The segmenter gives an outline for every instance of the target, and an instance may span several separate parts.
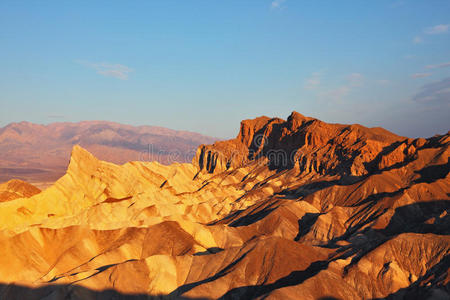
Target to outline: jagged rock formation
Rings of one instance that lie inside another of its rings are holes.
[[[77,123],[54,123],[47,125],[34,124],[28,122],[12,123],[0,129],[0,181],[8,180],[12,178],[25,180],[46,188],[64,174],[72,147],[77,143],[101,159],[115,163],[122,164],[131,161],[156,161],[166,164],[174,162],[189,162],[192,158],[198,145],[213,142],[213,138],[186,131],[177,131],[165,128],[152,126],[133,126],[103,121],[86,121]]]
[[[269,160],[269,166],[277,168],[290,168],[296,165],[303,171],[325,175],[337,174],[358,176],[367,174],[375,169],[380,170],[394,164],[411,158],[417,145],[420,141],[413,141],[393,134],[381,128],[368,128],[358,125],[329,124],[316,119],[306,117],[294,111],[286,121],[276,118],[261,117],[254,120],[246,120],[241,122],[241,128],[238,137],[231,141],[221,141],[209,146],[203,146],[198,149],[195,160],[201,167],[212,173],[224,171],[231,167],[238,167],[258,158],[265,157]],[[383,160],[379,162],[374,160],[378,154]]]
[[[192,163],[178,163],[168,166],[153,162],[131,162],[120,166],[99,160],[79,146],[74,146],[67,173],[52,186],[39,194],[0,203],[0,299],[65,299],[104,299],[150,295],[170,298],[235,299],[260,298],[281,299],[364,299],[377,298],[404,299],[449,299],[450,220],[449,133],[427,139],[407,139],[378,128],[368,128],[358,125],[329,124],[294,113],[286,121],[264,117],[243,121],[237,139],[200,146]]]

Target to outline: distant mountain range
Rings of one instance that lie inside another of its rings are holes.
[[[196,133],[185,131],[178,131],[156,126],[134,126],[104,121],[85,121],[77,123],[54,123],[47,125],[36,124],[28,122],[12,123],[0,129],[0,182],[14,178],[28,181],[40,185],[47,182],[52,182],[64,174],[69,162],[70,152],[73,146],[78,144],[87,149],[101,159],[118,164],[122,164],[129,161],[157,161],[164,164],[168,164],[172,162],[190,162],[195,153],[196,148],[201,144],[208,144],[213,142],[217,139]]]

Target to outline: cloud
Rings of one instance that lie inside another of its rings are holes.
[[[429,27],[424,30],[424,33],[427,34],[431,35],[447,33],[450,26],[450,24],[439,24],[441,25],[432,26],[434,27]]]
[[[450,67],[450,62],[445,62],[447,63],[443,63],[434,65],[428,65],[424,67],[428,69],[432,69],[443,68]]]
[[[412,74],[411,77],[414,78],[423,78],[428,77],[432,75],[431,73],[414,73],[416,74]]]
[[[311,77],[305,81],[304,88],[310,90],[315,89],[320,85],[321,81],[321,72],[316,72],[312,73]]]
[[[325,92],[320,95],[323,96],[335,102],[339,102],[346,96],[355,88],[360,87],[363,85],[364,77],[362,74],[358,73],[351,73],[351,74],[347,76],[347,79],[348,83],[331,90]]]
[[[331,102],[335,104],[341,104],[344,97],[348,95],[354,90],[364,85],[364,76],[360,73],[352,73],[344,77],[346,82],[337,87],[326,90],[320,89],[317,94],[319,101],[327,101]],[[319,80],[314,76],[318,76],[316,71],[311,78],[306,81],[305,87],[311,87],[316,88],[320,84],[320,80]],[[387,80],[384,82],[387,83]]]
[[[407,60],[415,58],[415,55],[411,54],[408,54],[404,56],[404,59],[409,59]]]
[[[98,74],[109,77],[113,77],[122,80],[127,80],[128,78],[129,73],[130,73],[134,70],[124,65],[119,64],[101,63],[95,63],[84,61],[77,61],[77,63],[78,63],[95,70]]]
[[[414,96],[413,95],[413,100],[420,103],[445,105],[450,106],[450,76],[439,81],[433,82],[425,85],[421,87],[420,91]]]
[[[443,34],[448,32],[450,27],[450,24],[441,24],[439,25],[438,25],[426,28],[423,31],[424,34],[429,35],[434,35]],[[418,35],[414,37],[412,41],[415,44],[420,44],[424,42],[424,39],[419,35]]]
[[[417,36],[413,38],[412,42],[415,44],[419,44],[423,43],[423,39],[419,36]]]
[[[352,87],[358,87],[363,85],[364,76],[362,74],[358,73],[353,73],[349,75],[347,79],[348,79],[349,85]]]
[[[271,2],[271,8],[274,9],[279,9],[283,6],[281,5],[286,1],[284,0],[275,0]]]

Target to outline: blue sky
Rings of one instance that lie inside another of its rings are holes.
[[[211,1],[3,1],[0,5],[0,126],[23,120],[39,123],[88,120],[107,120],[136,125],[155,125],[192,131],[223,138],[234,137],[242,119],[265,115],[286,118],[292,110],[330,122],[359,123],[368,126],[382,126],[399,134],[414,137],[448,132],[450,125],[450,1],[382,1],[303,1],[297,0]]]

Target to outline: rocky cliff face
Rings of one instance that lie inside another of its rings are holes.
[[[153,162],[135,162],[118,165],[101,161],[79,146],[74,147],[67,173],[52,186],[44,191],[0,203],[0,299],[102,299],[121,298],[138,299],[149,296],[173,299],[239,299],[258,298],[281,299],[448,299],[450,292],[449,262],[450,256],[450,178],[449,174],[450,134],[424,139],[406,139],[379,128],[368,128],[358,125],[329,124],[294,113],[286,120],[265,117],[243,121],[237,139],[200,146],[192,164],[178,163],[168,166]]]
[[[199,147],[193,163],[210,173],[219,172],[242,166],[253,160],[266,159],[270,167],[278,169],[288,169],[296,166],[300,171],[325,175],[357,176],[366,175],[372,172],[381,170],[397,163],[401,163],[411,159],[414,155],[417,146],[425,141],[413,140],[398,136],[380,128],[368,128],[358,125],[329,124],[316,119],[306,117],[294,111],[286,121],[276,118],[261,117],[253,120],[242,121],[240,131],[237,137],[233,140],[218,142],[212,145]]]

